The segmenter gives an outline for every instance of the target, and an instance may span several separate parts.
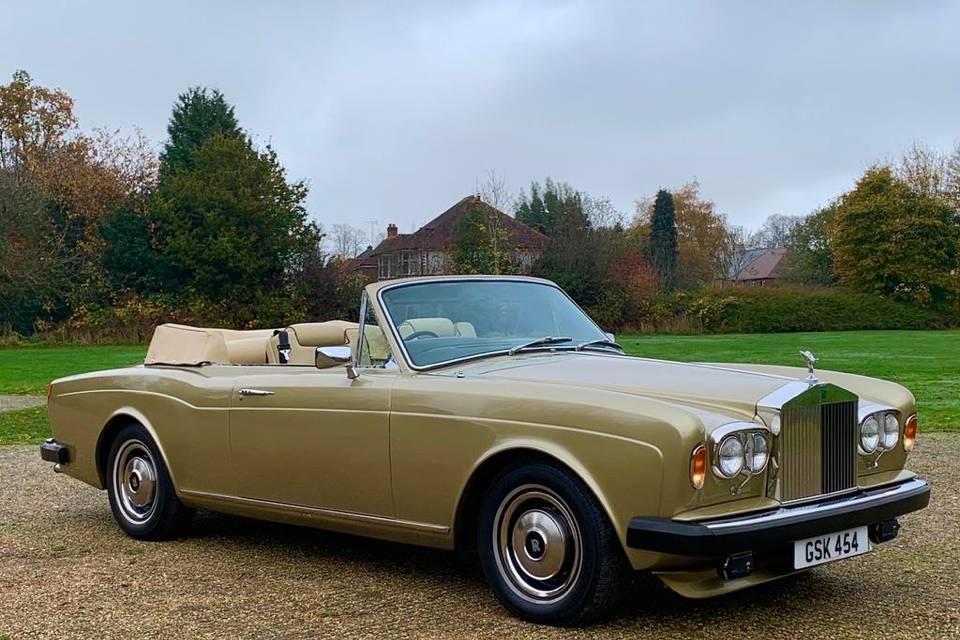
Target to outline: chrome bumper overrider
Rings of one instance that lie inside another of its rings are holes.
[[[787,506],[771,511],[744,516],[696,522],[683,522],[666,519],[637,517],[631,519],[627,532],[627,545],[633,548],[689,556],[716,557],[739,551],[752,551],[775,548],[793,541],[836,531],[867,525],[876,525],[904,514],[924,508],[928,504],[930,489],[926,481],[915,478],[902,483],[797,506]]]

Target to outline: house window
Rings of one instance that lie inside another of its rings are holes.
[[[419,256],[417,251],[413,250],[402,250],[400,253],[400,276],[411,276],[419,274]]]
[[[379,255],[378,261],[379,277],[382,280],[391,278],[390,269],[390,254]]]

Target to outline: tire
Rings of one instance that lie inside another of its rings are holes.
[[[193,511],[184,506],[177,497],[168,471],[158,448],[148,432],[140,424],[130,424],[119,431],[111,444],[105,472],[108,495],[112,513],[120,528],[131,537],[142,540],[164,540],[176,537],[187,525]]]
[[[559,465],[538,461],[507,469],[495,478],[481,504],[477,547],[485,576],[500,603],[515,616],[531,622],[555,625],[578,625],[596,621],[613,612],[621,602],[631,571],[618,537],[602,507],[584,483],[572,473]]]

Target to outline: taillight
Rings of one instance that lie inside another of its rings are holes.
[[[693,451],[691,455],[690,468],[690,480],[693,487],[698,490],[702,488],[704,484],[706,473],[706,450],[703,445],[699,445]]]
[[[918,424],[917,416],[914,414],[907,418],[904,428],[903,439],[903,446],[905,451],[910,451],[915,447]]]
[[[52,383],[47,385],[46,396],[48,403],[53,393],[53,387]]]

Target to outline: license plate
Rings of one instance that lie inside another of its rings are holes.
[[[799,569],[819,565],[825,563],[866,553],[871,550],[868,534],[868,528],[865,526],[856,528],[822,535],[807,539],[794,542],[794,568]]]

